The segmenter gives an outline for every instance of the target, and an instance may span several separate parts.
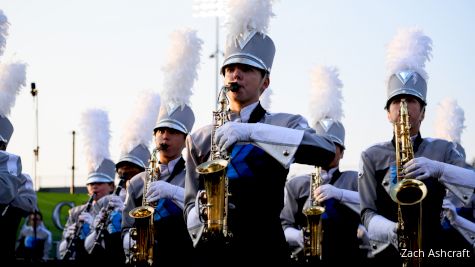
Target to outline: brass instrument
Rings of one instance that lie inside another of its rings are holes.
[[[304,257],[307,258],[318,257],[322,260],[322,242],[323,238],[322,219],[321,215],[325,212],[325,208],[314,198],[313,193],[322,183],[321,167],[316,167],[310,178],[310,206],[302,211],[307,216],[307,226],[304,230]]]
[[[76,254],[77,250],[76,245],[77,247],[79,240],[80,242],[80,237],[84,223],[78,222],[76,226],[76,230],[72,238],[68,240],[67,247],[66,251],[63,257],[63,260],[75,260],[76,258]],[[90,211],[92,207],[92,203],[96,195],[95,193],[90,196],[90,197],[87,202],[86,209],[85,207],[84,212],[90,212]]]
[[[420,180],[409,178],[404,178],[403,167],[409,161],[414,158],[414,153],[410,136],[410,130],[411,126],[409,120],[409,116],[405,99],[401,99],[400,107],[399,122],[394,123],[394,130],[396,154],[396,168],[397,182],[390,190],[390,196],[398,205],[398,227],[397,231],[399,252],[403,250],[418,251],[422,248],[422,206],[420,202],[426,197],[427,191],[426,185]],[[403,257],[403,266],[420,266],[420,257]]]
[[[130,238],[136,241],[135,245],[131,248],[131,264],[144,266],[145,265],[151,266],[153,263],[153,247],[155,240],[154,233],[153,216],[155,207],[155,203],[149,203],[145,197],[149,189],[150,184],[155,181],[158,181],[160,177],[160,171],[158,167],[158,162],[157,153],[161,150],[167,147],[162,145],[158,148],[155,148],[152,153],[151,158],[149,161],[149,167],[145,169],[146,175],[144,180],[142,200],[142,205],[131,210],[128,215],[134,218],[134,227],[130,229]]]
[[[200,212],[200,216],[205,219],[204,238],[211,237],[226,237],[231,236],[227,226],[228,204],[228,196],[230,195],[228,189],[228,179],[226,175],[226,168],[228,163],[229,157],[226,151],[220,151],[214,140],[215,133],[218,128],[230,120],[229,103],[226,94],[228,90],[235,91],[239,88],[237,83],[232,83],[229,87],[224,86],[221,90],[218,99],[218,107],[216,111],[213,111],[213,127],[211,135],[211,160],[203,163],[196,167],[196,171],[203,177],[204,183],[204,192],[199,196],[201,200],[201,207],[197,207]]]

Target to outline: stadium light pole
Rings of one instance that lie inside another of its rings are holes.
[[[38,104],[38,90],[36,89],[36,85],[33,81],[33,83],[31,83],[31,90],[30,92],[33,97],[35,108],[35,130],[36,146],[33,151],[34,153],[35,160],[34,161],[34,173],[35,189],[38,190],[40,189],[38,176],[37,167],[39,159],[39,135]]]
[[[219,17],[222,17],[224,13],[224,9],[225,3],[230,0],[193,0],[193,17],[215,17],[216,27],[216,46],[215,51],[208,57],[215,59],[215,65],[216,69],[215,76],[216,74],[215,81],[215,100],[217,100],[219,92],[219,65],[220,55],[224,55],[223,54],[219,47],[219,30],[220,26],[219,21]],[[215,101],[217,106],[217,101]]]
[[[72,173],[70,190],[70,194],[74,194],[75,192],[75,135],[76,133],[73,129],[72,134],[72,168]]]

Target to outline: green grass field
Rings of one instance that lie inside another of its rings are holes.
[[[53,242],[61,240],[62,231],[57,228],[53,223],[52,214],[54,209],[57,204],[64,201],[69,202],[74,202],[76,206],[86,203],[89,198],[87,194],[74,194],[64,193],[42,192],[37,192],[38,202],[39,208],[43,215],[45,225],[52,233],[53,238]],[[69,207],[66,206],[61,209],[61,213],[60,220],[63,227],[67,220]]]

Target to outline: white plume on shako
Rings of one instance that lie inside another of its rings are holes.
[[[344,115],[342,108],[342,104],[343,100],[341,88],[344,86],[339,77],[338,69],[336,67],[324,66],[318,66],[313,69],[311,78],[312,80],[312,87],[309,106],[312,121],[312,125],[325,118],[332,119],[340,122]]]
[[[95,171],[100,166],[104,159],[110,159],[109,145],[111,137],[110,128],[110,123],[108,114],[105,110],[97,108],[89,108],[81,114],[80,125],[81,132],[83,139],[83,144],[86,160],[88,173]]]
[[[439,104],[437,108],[435,124],[435,133],[436,137],[459,143],[461,142],[461,135],[465,127],[464,124],[465,119],[464,114],[464,110],[460,107],[455,99],[451,98],[444,98]]]
[[[245,40],[250,31],[256,31],[263,34],[267,34],[270,19],[274,16],[272,9],[272,0],[234,0],[232,1],[228,1],[225,20],[225,25],[228,31],[228,39],[226,43],[230,46],[237,38],[241,38]]]
[[[409,69],[417,72],[427,81],[429,76],[425,70],[425,63],[430,60],[432,56],[431,52],[432,50],[432,40],[424,34],[422,30],[418,28],[407,28],[405,29],[399,29],[398,32],[388,45],[387,50],[386,59],[387,69],[390,77],[392,74]]]
[[[133,112],[124,124],[124,130],[121,139],[121,155],[128,153],[138,145],[142,144],[148,147],[153,138],[153,131],[159,112],[161,104],[161,99],[159,93],[149,90],[140,92],[138,95]]]
[[[169,50],[167,54],[168,56],[167,63],[161,68],[164,73],[164,81],[163,90],[161,91],[162,103],[160,112],[170,112],[174,109],[179,107],[184,108],[184,104],[190,106],[190,98],[193,92],[193,85],[198,76],[197,71],[199,67],[201,52],[203,41],[197,36],[197,32],[198,31],[186,28],[184,29],[176,30],[171,35],[171,42]]]
[[[18,95],[22,87],[26,86],[26,64],[22,62],[14,60],[5,60],[1,58],[0,61],[0,115],[5,117],[10,115],[12,107],[15,105],[17,95]],[[9,24],[7,18],[1,9],[0,11],[0,58],[2,57],[6,46],[6,38],[8,35],[8,30]]]

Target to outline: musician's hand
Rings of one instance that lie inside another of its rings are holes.
[[[304,231],[296,229],[292,227],[288,227],[284,230],[284,234],[286,239],[289,244],[290,245],[294,247],[304,247],[304,243],[303,232]]]
[[[250,141],[252,130],[257,124],[244,123],[232,122],[227,122],[216,130],[215,137],[215,141],[218,146],[220,150],[225,150],[227,149],[237,142],[242,141]]]
[[[341,200],[343,194],[342,190],[332,185],[328,184],[326,184],[319,186],[313,193],[314,199],[315,197],[316,201],[321,202],[325,201],[325,200],[333,198],[339,201]]]
[[[105,208],[103,208],[94,218],[92,226],[92,229],[96,229],[98,226],[98,225],[101,221],[105,221],[104,215],[105,217],[106,215]]]
[[[111,234],[116,233],[121,231],[121,223],[122,215],[120,211],[113,211],[110,216],[110,222],[108,226],[107,227],[108,232]]]
[[[110,195],[108,196],[109,200],[109,204],[108,205],[115,210],[122,211],[124,208],[124,203],[121,197],[119,196],[114,195]]]
[[[94,231],[93,231],[85,238],[84,245],[85,250],[89,252],[92,252],[93,247],[97,238],[97,233]],[[102,245],[103,248],[105,248],[104,240],[101,241],[103,241],[101,245]]]
[[[146,197],[147,202],[154,202],[160,199],[164,198],[173,199],[179,186],[173,185],[164,181],[155,181],[150,184],[150,185],[149,189],[145,197]]]
[[[427,158],[423,157],[418,157],[413,159],[408,162],[403,166],[404,170],[404,178],[412,178],[422,180],[432,177],[436,178],[436,179],[440,178],[444,170],[444,166],[442,162],[431,160]]]
[[[83,212],[79,215],[78,219],[80,222],[84,222],[86,224],[92,225],[93,221],[93,217],[91,213],[85,212]]]
[[[76,230],[76,223],[72,223],[74,224],[69,225],[66,229],[64,236],[66,239],[70,239],[74,237]]]
[[[458,215],[457,214],[455,205],[449,200],[444,198],[442,208],[444,209],[443,212],[444,216],[452,223],[450,224],[454,224],[455,220]]]

